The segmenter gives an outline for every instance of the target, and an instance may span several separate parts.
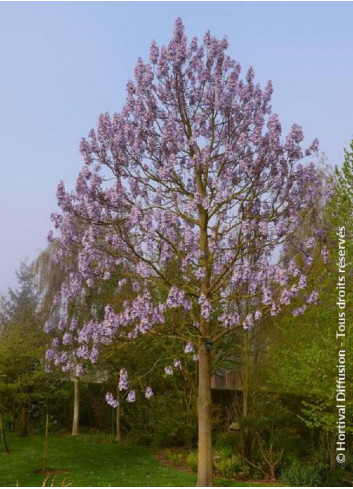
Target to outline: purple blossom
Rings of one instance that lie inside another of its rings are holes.
[[[155,41],[153,41],[151,46],[150,53],[150,60],[152,64],[156,64],[158,60],[159,54],[159,49],[156,44]]]
[[[73,341],[72,334],[68,333],[65,333],[63,336],[63,337],[62,341],[63,345],[70,345],[72,342]]]
[[[180,359],[175,359],[173,362],[173,364],[174,368],[178,370],[182,370],[182,365]]]
[[[152,388],[149,386],[147,386],[145,392],[145,396],[148,400],[149,399],[154,395],[153,392]]]
[[[262,221],[258,223],[258,228],[261,234],[265,237],[267,237],[268,233],[268,222],[266,221]]]
[[[257,310],[254,315],[255,320],[257,320],[261,319],[263,315],[261,310]]]
[[[305,313],[307,307],[304,304],[303,306],[296,308],[292,311],[292,313],[294,316],[298,316],[304,314],[304,311]]]
[[[201,316],[207,320],[209,320],[211,314],[212,308],[210,303],[204,294],[201,294],[199,299],[199,303],[201,306]]]
[[[184,353],[188,354],[189,353],[193,353],[195,351],[194,346],[191,342],[189,342],[185,345],[184,352]]]
[[[72,320],[69,328],[71,332],[72,331],[75,331],[77,329],[78,325],[78,323],[77,318],[72,318]]]
[[[75,368],[75,372],[76,376],[81,376],[83,374],[84,370],[83,366],[81,364],[77,364]]]
[[[292,296],[289,290],[285,289],[283,289],[280,299],[280,304],[287,305],[289,305],[291,301]]]
[[[127,402],[131,403],[135,402],[136,398],[135,392],[134,390],[130,390],[128,394],[126,399],[127,401]]]
[[[303,289],[306,288],[307,284],[307,279],[305,275],[301,275],[299,279],[298,286],[299,289]]]
[[[262,290],[262,295],[263,293],[262,299],[262,303],[265,305],[271,305],[273,300],[272,298],[272,294],[269,288],[267,287],[263,287]]]
[[[51,320],[47,320],[45,324],[43,330],[47,333],[51,332],[55,327],[55,325]]]
[[[244,329],[250,329],[252,328],[254,324],[253,315],[251,313],[247,314],[247,315],[243,324]]]
[[[275,303],[273,303],[271,307],[271,308],[270,312],[271,316],[275,316],[279,314],[280,310],[280,307]]]
[[[315,289],[314,291],[312,291],[306,302],[309,304],[316,304],[318,302],[319,294]]]
[[[315,238],[311,238],[313,237],[306,239],[304,243],[305,250],[306,249],[308,250],[311,249],[315,246],[316,242]]]
[[[321,255],[324,263],[327,263],[328,262],[329,252],[328,248],[325,246],[324,246],[321,251]]]
[[[46,352],[46,353],[45,357],[46,361],[50,361],[54,359],[56,355],[55,351],[52,349],[48,349]]]
[[[171,308],[183,307],[186,311],[191,309],[191,305],[190,301],[186,300],[184,291],[180,290],[175,286],[171,286],[168,297],[166,303],[167,306]]]
[[[111,392],[107,392],[105,395],[105,399],[108,405],[109,405],[114,408],[117,408],[119,406],[119,402],[116,400]]]
[[[121,368],[120,371],[118,387],[120,391],[127,390],[129,389],[129,383],[127,370],[125,368]]]
[[[166,366],[164,369],[166,375],[173,375],[173,370],[170,366]]]

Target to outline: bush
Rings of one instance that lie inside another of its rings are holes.
[[[164,448],[192,446],[194,441],[197,436],[197,426],[195,421],[185,411],[185,407],[181,399],[175,397],[175,393],[169,389],[164,392],[156,393],[155,397],[146,402],[124,407],[124,418],[128,428],[129,434],[129,438],[133,440],[141,440],[142,444],[156,448]],[[143,434],[147,436],[143,440]]]
[[[353,474],[348,472],[341,469],[337,469],[335,470],[325,470],[322,474],[322,485],[326,487],[347,487],[352,486],[353,477]]]
[[[215,471],[217,475],[230,478],[235,476],[239,474],[240,470],[241,470],[242,464],[241,458],[237,455],[233,454],[227,449],[223,449],[222,451],[218,450],[215,452],[213,460],[214,464]]]
[[[128,432],[127,434],[123,436],[123,440],[131,444],[136,445],[140,445],[144,447],[151,447],[153,440],[153,436],[151,433],[147,433],[141,430],[139,430],[135,429],[135,430]]]
[[[251,474],[251,470],[249,466],[242,465],[242,461],[240,456],[236,454],[232,453],[231,447],[225,447],[221,448],[215,449],[214,453],[213,462],[216,475],[222,477],[228,478],[232,478],[236,477],[244,479],[248,478]],[[187,459],[187,464],[189,468],[193,471],[197,471],[198,462],[197,453],[196,451],[193,451],[188,454]]]
[[[280,478],[285,482],[295,486],[309,486],[313,487],[322,485],[321,484],[320,470],[317,467],[308,465],[302,465],[298,463],[294,463],[281,471]]]
[[[240,468],[239,473],[237,474],[239,478],[243,479],[247,479],[252,475],[251,470],[251,468],[247,465],[242,465]]]
[[[174,448],[170,448],[162,450],[163,457],[168,463],[174,467],[179,468],[184,468],[187,463],[187,457],[188,453],[185,449],[181,448],[182,449]]]
[[[191,451],[187,457],[187,463],[190,468],[193,472],[196,472],[198,467],[198,455],[196,451]]]
[[[235,452],[239,449],[240,435],[239,433],[220,432],[216,432],[214,436],[214,446],[215,450],[219,449],[223,450],[225,447],[229,448],[233,451],[231,452]]]

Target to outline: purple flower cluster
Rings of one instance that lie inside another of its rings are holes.
[[[115,399],[112,393],[108,392],[107,392],[105,396],[105,397],[107,404],[114,408],[117,408],[119,406],[119,402]]]
[[[195,349],[194,350],[194,345],[190,342],[189,342],[185,345],[184,352],[184,353],[188,354],[189,353],[194,353]]]
[[[127,390],[129,389],[129,385],[128,374],[126,369],[122,368],[120,371],[118,387],[120,391]]]
[[[299,161],[317,151],[317,140],[306,150],[302,148],[303,131],[296,123],[284,138],[279,117],[271,111],[272,83],[268,83],[263,89],[255,82],[252,68],[241,78],[241,66],[227,54],[227,40],[214,38],[208,31],[201,42],[197,39],[187,40],[182,22],[178,19],[169,45],[160,47],[152,43],[149,63],[138,60],[133,80],[128,82],[126,102],[118,114],[101,114],[96,130],[91,130],[80,146],[85,165],[78,176],[75,189],[69,193],[61,181],[56,194],[60,211],[51,216],[58,238],[50,232],[49,241],[56,241],[54,260],[64,266],[67,278],[54,302],[62,313],[60,321],[48,320],[44,329],[59,338],[46,353],[46,361],[67,370],[85,362],[97,362],[101,346],[121,338],[134,338],[166,323],[166,315],[183,313],[183,321],[178,320],[174,332],[183,342],[188,341],[183,352],[192,353],[205,324],[216,334],[240,325],[251,329],[266,311],[275,316],[295,299],[301,300],[307,287],[307,272],[319,252],[320,233],[312,232],[303,243],[299,232],[302,217],[324,194],[321,173],[310,163],[304,164]],[[118,295],[131,285],[131,295],[118,310],[106,305],[103,319],[92,310],[92,317],[82,324],[68,315],[69,306],[85,299],[88,289],[116,276],[121,277],[117,289]],[[127,371],[121,368],[118,389],[128,391],[129,383]],[[307,298],[307,304],[315,303],[317,298],[313,291]],[[295,308],[294,315],[305,311],[305,305]],[[128,401],[135,401],[135,391],[129,391]],[[293,249],[298,250],[296,256],[286,261]],[[167,366],[164,373],[173,375],[173,367]],[[321,251],[323,261],[327,260],[327,249]]]
[[[127,402],[131,403],[135,402],[136,398],[136,395],[134,390],[130,390],[132,391],[129,391],[126,399]]]
[[[149,399],[154,395],[153,392],[152,388],[149,386],[147,386],[145,392],[145,396],[148,400]]]
[[[173,370],[170,366],[166,366],[164,369],[166,375],[173,375]]]

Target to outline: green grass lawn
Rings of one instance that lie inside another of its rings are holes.
[[[48,467],[57,473],[51,475],[47,485],[52,484],[52,478],[55,477],[55,485],[60,486],[63,480],[72,486],[169,486],[194,486],[196,481],[196,474],[180,471],[164,466],[142,447],[109,443],[99,443],[66,436],[50,436],[48,442]],[[11,453],[7,454],[0,452],[0,486],[41,486],[46,476],[36,473],[42,466],[43,438],[39,436],[32,436],[26,439],[10,436],[9,441]],[[242,486],[257,485],[232,481],[216,480],[216,485],[229,486]]]

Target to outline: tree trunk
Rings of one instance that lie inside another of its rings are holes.
[[[16,423],[16,406],[15,401],[13,401],[12,412],[12,420],[10,426],[11,433],[15,431]]]
[[[201,340],[199,351],[199,377],[198,400],[198,466],[197,487],[211,487],[213,484],[212,438],[211,415],[211,353],[206,351],[204,340]]]
[[[213,483],[212,433],[211,404],[211,351],[212,343],[210,339],[210,325],[206,316],[200,310],[200,332],[201,334],[199,346],[199,369],[198,402],[198,467],[197,486],[202,487],[211,487]],[[207,211],[200,205],[199,210],[200,240],[200,265],[204,273],[200,286],[200,291],[204,298],[209,300],[210,283],[211,273],[211,261],[208,242],[208,232],[209,216]],[[196,168],[195,173],[197,184],[200,194],[203,199],[207,197],[207,188],[200,169]]]
[[[28,435],[28,415],[27,408],[24,404],[22,407],[21,405],[21,436],[23,437],[27,437]]]
[[[121,424],[121,412],[120,395],[120,391],[117,385],[116,396],[116,398],[119,404],[118,405],[116,409],[116,436],[115,441],[119,443],[121,443],[122,439]]]
[[[7,455],[10,451],[8,445],[5,431],[3,423],[2,415],[0,413],[0,431],[1,437],[3,441],[4,449],[5,453],[7,453]]]
[[[248,331],[244,330],[244,340],[242,348],[242,372],[241,376],[242,388],[242,418],[244,418],[248,415],[249,407],[249,394],[250,390],[249,381],[249,370],[250,366],[249,349],[249,336]],[[241,451],[244,465],[246,463],[246,459],[250,458],[250,448],[248,445],[248,428],[244,427],[246,428],[241,430]]]
[[[243,332],[245,335],[243,347],[243,366],[242,379],[243,401],[242,416],[245,417],[248,415],[249,391],[249,372],[250,364],[249,366],[250,361],[249,342],[249,338],[248,331]]]
[[[44,441],[43,455],[42,466],[42,472],[44,475],[47,469],[47,463],[48,443],[48,439],[49,419],[49,413],[47,413],[46,416],[45,428]]]
[[[74,406],[73,419],[72,432],[72,436],[74,436],[78,434],[79,430],[79,393],[80,395],[79,388],[79,376],[75,377],[73,381],[74,385]]]

